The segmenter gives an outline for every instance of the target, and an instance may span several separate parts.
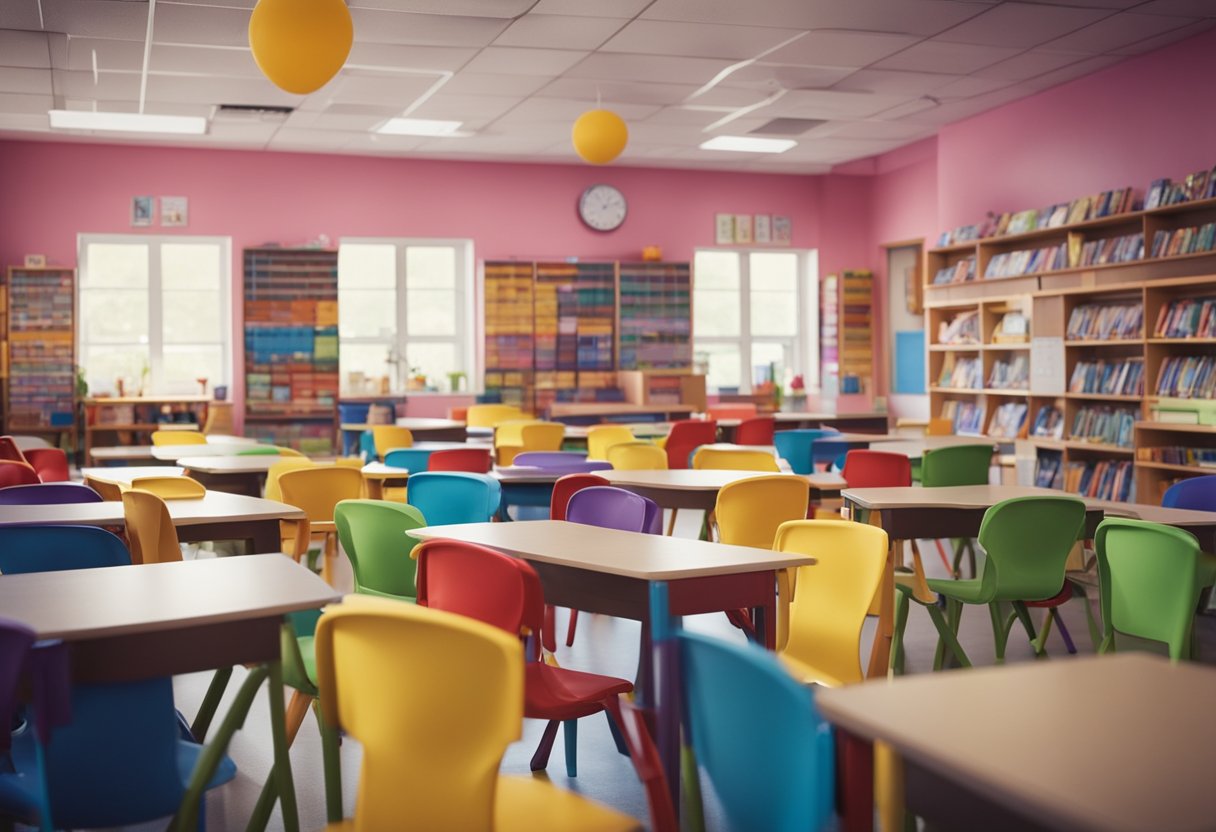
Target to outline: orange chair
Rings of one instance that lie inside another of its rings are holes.
[[[455,448],[435,451],[430,453],[427,460],[427,471],[458,471],[483,474],[489,473],[492,467],[492,460],[489,447],[483,448],[471,447],[469,448]]]
[[[735,433],[735,444],[744,445],[774,445],[775,419],[770,416],[745,419],[737,427]]]
[[[33,467],[22,461],[7,459],[0,459],[0,488],[9,486],[18,485],[36,484],[41,482]]]
[[[58,448],[35,448],[24,452],[26,460],[34,469],[42,482],[66,482],[71,480],[66,452]]]
[[[686,469],[690,467],[690,456],[697,447],[716,442],[717,422],[713,420],[681,420],[673,423],[669,433],[662,445],[667,452],[669,469]]]

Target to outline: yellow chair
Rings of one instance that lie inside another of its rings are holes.
[[[657,445],[645,442],[631,442],[612,445],[607,451],[608,461],[616,470],[666,470],[668,466],[668,460],[666,452]]]
[[[502,465],[510,465],[515,454],[523,450],[523,428],[528,425],[541,424],[541,420],[527,419],[514,419],[497,423],[494,427],[493,441],[495,462]]]
[[[283,501],[280,483],[280,478],[285,472],[314,467],[318,464],[306,457],[292,457],[286,459],[282,459],[272,464],[267,472],[264,495],[266,499],[279,502]]]
[[[717,521],[720,543],[772,550],[779,527],[787,521],[805,519],[809,502],[809,483],[805,478],[793,476],[758,476],[727,484],[719,490],[714,511]]]
[[[495,431],[495,454],[497,463],[501,465],[511,465],[517,454],[527,451],[560,451],[565,433],[565,424],[535,420],[533,421],[514,421],[499,424]]]
[[[413,436],[411,431],[407,428],[394,425],[373,425],[372,429],[375,451],[378,458],[382,460],[387,452],[394,449],[413,447]]]
[[[178,499],[196,499],[205,496],[206,488],[199,482],[189,477],[183,476],[151,476],[132,478],[129,488],[147,491],[157,495],[163,500]]]
[[[701,470],[738,470],[776,473],[780,471],[776,458],[772,453],[758,450],[712,448],[703,445],[694,453],[692,467]]]
[[[517,420],[523,420],[529,418],[517,407],[512,405],[496,404],[479,404],[468,407],[465,419],[467,427],[493,427],[502,422]]]
[[[929,419],[925,429],[925,436],[941,436],[952,435],[954,431],[953,421],[948,418],[939,418],[935,417]]]
[[[98,493],[104,501],[122,501],[123,489],[118,483],[104,480],[96,479],[86,476],[84,482],[88,486]]]
[[[375,830],[413,828],[449,832],[492,829],[500,832],[564,830],[641,831],[640,822],[534,776],[500,776],[498,772],[506,746],[521,738],[525,663],[519,639],[492,626],[470,618],[383,598],[348,596],[342,604],[327,609],[318,622],[315,640],[318,685],[323,724],[327,801],[332,822],[342,814],[338,737],[341,730],[362,744],[363,756],[354,819],[330,824],[328,830]]]
[[[182,555],[178,535],[170,517],[166,503],[161,497],[149,491],[131,489],[123,492],[122,499],[126,529],[132,563],[137,564],[163,563],[182,561]]]
[[[611,446],[618,444],[637,441],[631,430],[627,427],[619,425],[602,425],[589,428],[587,436],[588,460],[601,461],[608,459],[607,452]]]
[[[283,457],[304,457],[305,455],[301,452],[293,448],[284,446],[270,446],[279,452],[277,453]]]
[[[334,507],[342,500],[361,499],[364,485],[362,471],[351,467],[334,465],[318,465],[284,472],[278,480],[283,502],[301,509],[309,518],[310,536],[323,535],[322,579],[332,583],[332,562],[337,553],[337,532],[334,520]],[[292,553],[298,561],[307,553],[295,542]]]
[[[206,436],[199,431],[157,430],[150,435],[153,446],[186,445],[196,445],[207,444]]]

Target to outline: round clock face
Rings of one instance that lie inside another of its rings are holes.
[[[588,227],[598,231],[611,231],[621,226],[626,217],[627,207],[624,195],[616,188],[610,185],[600,184],[589,187],[581,196],[578,205],[579,216]]]

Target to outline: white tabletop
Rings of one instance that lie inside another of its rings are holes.
[[[681,538],[636,533],[553,520],[538,520],[501,523],[477,523],[427,527],[410,531],[411,536],[423,539],[444,537],[487,546],[530,560],[646,580],[671,580],[779,569],[783,567],[805,565],[814,560],[800,555],[779,553],[768,550]]]
[[[433,430],[444,430],[462,428],[467,424],[463,421],[441,418],[409,417],[397,418],[395,425],[418,431]]]
[[[717,469],[677,469],[673,470],[614,470],[595,472],[616,486],[661,489],[676,491],[717,491],[727,484],[756,477],[787,476],[795,477],[801,475],[770,472],[725,470]],[[823,490],[838,490],[847,487],[846,481],[835,473],[815,473],[801,477],[810,483],[812,488]]]
[[[1083,498],[1089,507],[1101,509],[1106,516],[1136,519],[1176,526],[1216,526],[1216,511],[1206,511],[1171,508],[1148,504],[1131,503]]]
[[[190,470],[208,474],[246,474],[267,473],[273,465],[284,460],[297,458],[277,455],[255,455],[182,456],[176,460],[178,464]]]
[[[1010,485],[977,485],[928,488],[920,486],[881,488],[866,488],[844,489],[842,497],[862,508],[871,510],[921,508],[944,508],[985,509],[1004,500],[1020,497],[1035,496],[1046,496],[1050,497],[1073,496],[1062,491],[1046,488]]]
[[[257,443],[242,442],[238,443],[224,442],[209,443],[203,444],[177,444],[152,446],[151,455],[156,459],[172,461],[187,455],[194,457],[203,456],[233,456],[244,450],[258,446]]]
[[[151,445],[121,445],[119,446],[94,446],[89,451],[89,455],[95,460],[113,460],[146,459],[154,458]]]
[[[224,522],[270,520],[276,519],[289,520],[305,519],[306,513],[295,507],[266,499],[209,490],[203,497],[194,499],[178,499],[166,501],[171,518],[175,526]],[[53,524],[57,523],[82,525],[121,526],[125,523],[122,502],[106,501],[97,503],[23,506],[0,505],[0,523]]]
[[[258,440],[254,438],[224,434],[208,434],[205,436],[207,444],[228,445],[253,446],[260,444]]]
[[[409,476],[409,469],[397,466],[390,466],[380,462],[374,462],[364,465],[361,470],[365,477],[381,479],[403,478]]]
[[[184,468],[176,466],[123,466],[119,467],[98,467],[82,468],[80,472],[83,477],[115,484],[125,485],[137,478],[169,476],[184,476]]]
[[[987,437],[952,436],[934,436],[917,439],[902,438],[898,441],[889,441],[881,443],[875,450],[892,453],[901,454],[910,458],[922,458],[926,450],[933,450],[942,448],[975,445],[989,445],[995,449],[998,445],[998,440]]]
[[[665,436],[670,432],[671,422],[650,422],[648,423],[635,423],[586,426],[567,426],[564,434],[567,439],[586,439],[592,429],[607,426],[628,428],[635,437],[648,437]]]

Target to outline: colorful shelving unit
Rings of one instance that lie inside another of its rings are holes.
[[[75,376],[74,363],[75,341],[74,313],[75,301],[75,274],[74,269],[10,267],[8,271],[7,394],[5,412],[7,432],[58,433],[75,431]]]
[[[534,263],[506,261],[496,262],[486,261],[484,268],[485,306],[485,363],[484,378],[487,397],[520,407],[526,411],[532,411],[534,383]]]
[[[297,449],[309,454],[335,453],[337,430],[337,402],[339,387],[337,307],[337,251],[314,249],[257,248],[244,250],[245,299],[245,359],[246,381],[245,434],[260,440]]]
[[[621,263],[619,267],[619,307],[620,339],[618,365],[623,370],[672,369],[690,369],[692,361],[691,320],[691,268],[689,263]]]
[[[553,403],[587,401],[617,400],[615,367],[616,270],[613,263],[536,263],[534,307],[535,355],[535,410],[545,413]]]

